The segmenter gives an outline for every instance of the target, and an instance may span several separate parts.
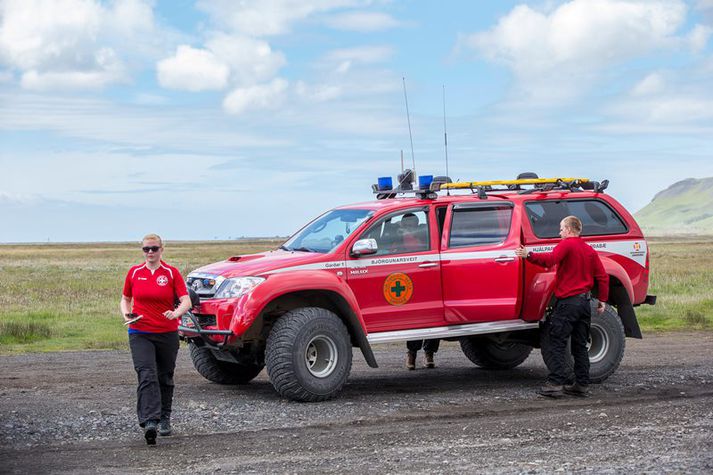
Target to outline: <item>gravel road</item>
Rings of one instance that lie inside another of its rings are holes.
[[[594,387],[592,398],[551,400],[534,395],[547,373],[537,350],[516,370],[487,372],[471,365],[456,343],[444,343],[437,357],[438,369],[407,371],[402,368],[404,352],[400,344],[374,348],[381,368],[368,369],[357,349],[350,380],[338,399],[318,404],[296,403],[278,398],[264,372],[247,386],[223,387],[204,380],[193,369],[185,346],[179,354],[174,407],[174,437],[160,438],[156,447],[147,447],[134,417],[135,379],[128,351],[104,351],[0,356],[0,473],[144,473],[283,472],[544,473],[558,472],[637,473],[713,473],[713,333],[648,334],[645,340],[627,340],[627,350],[620,369],[605,383]]]

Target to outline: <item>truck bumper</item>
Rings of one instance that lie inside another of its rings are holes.
[[[225,330],[203,329],[198,320],[191,312],[187,312],[182,318],[182,323],[178,328],[180,338],[187,341],[192,340],[199,339],[207,346],[215,349],[219,349],[223,348],[234,334],[231,330]]]

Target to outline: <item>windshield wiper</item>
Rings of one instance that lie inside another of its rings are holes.
[[[311,252],[316,252],[318,251],[305,247],[296,247],[298,248],[289,249],[292,251]]]
[[[292,250],[284,245],[281,245],[279,248],[279,249],[287,251],[291,251]]]

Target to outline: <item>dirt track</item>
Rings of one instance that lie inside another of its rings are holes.
[[[74,473],[207,472],[530,472],[675,472],[710,473],[713,469],[713,333],[652,335],[643,340],[627,340],[627,353],[618,372],[603,384],[595,387],[591,399],[548,400],[533,395],[547,373],[537,349],[519,369],[497,372],[478,370],[464,357],[456,343],[445,343],[437,356],[438,369],[409,372],[401,368],[403,353],[400,345],[376,347],[380,369],[368,369],[358,352],[348,385],[337,400],[317,404],[300,404],[279,399],[264,373],[246,387],[223,387],[207,382],[194,371],[183,347],[179,356],[174,420],[175,436],[159,439],[157,447],[147,448],[134,419],[135,379],[127,351],[62,353],[0,357],[3,370],[0,379],[0,472],[21,473],[70,472]]]

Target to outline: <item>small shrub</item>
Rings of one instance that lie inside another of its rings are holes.
[[[0,338],[16,343],[25,343],[50,338],[52,335],[52,331],[48,323],[44,322],[28,321],[8,321],[6,322],[0,322]]]
[[[708,321],[705,315],[701,312],[689,309],[685,311],[684,315],[684,319],[687,324],[691,326],[697,326],[704,327],[708,325]]]

